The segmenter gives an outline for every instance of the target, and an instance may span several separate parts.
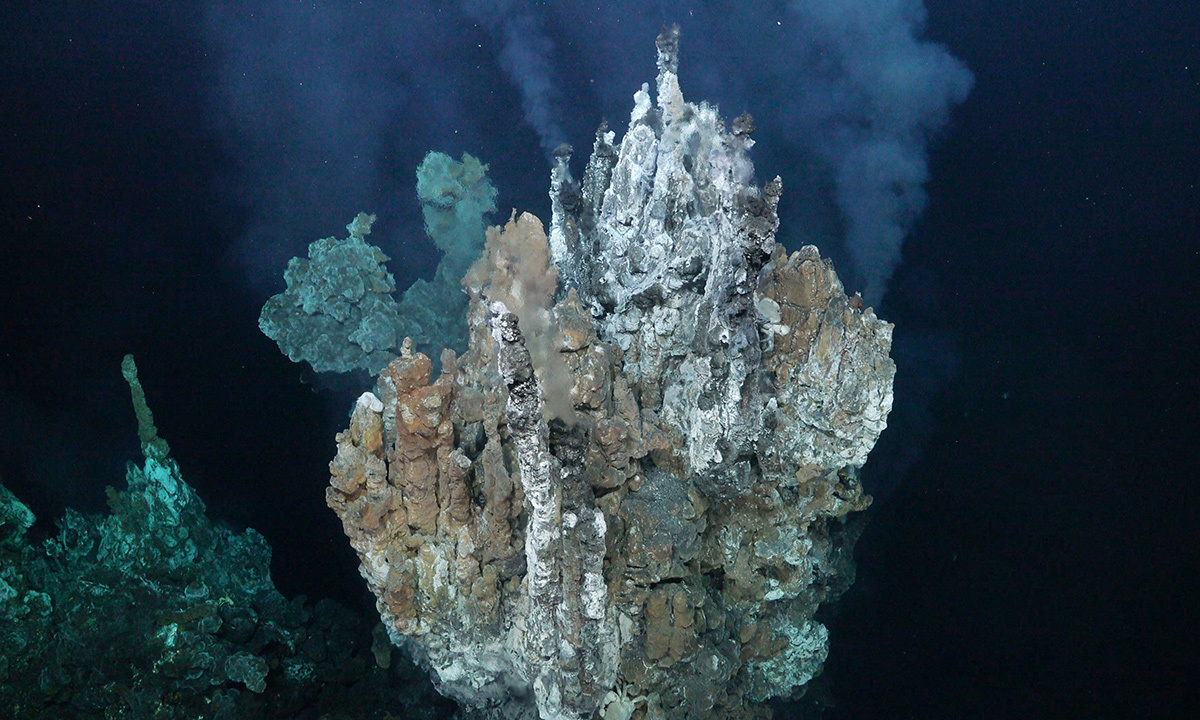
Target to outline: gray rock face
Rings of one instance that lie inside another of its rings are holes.
[[[769,295],[779,284],[774,275],[793,272],[779,256],[763,271],[774,250],[781,182],[778,177],[761,190],[751,184],[755,172],[746,152],[752,147],[752,121],[743,114],[728,131],[714,106],[685,103],[677,79],[678,35],[668,30],[658,41],[657,103],[652,105],[647,84],[636,95],[629,128],[618,149],[613,146],[614,133],[601,128],[579,193],[570,177],[568,152],[560,151],[552,182],[551,251],[565,283],[575,288],[596,319],[599,337],[625,351],[624,371],[644,407],[658,411],[660,420],[686,440],[675,447],[686,472],[700,479],[706,491],[735,498],[757,481],[751,457],[773,452],[782,431],[787,457],[803,450],[805,464],[816,470],[844,465],[861,466],[882,429],[891,404],[890,327],[869,315],[838,317],[848,302],[838,285],[839,308],[814,307],[807,297],[786,308],[789,323],[804,313],[807,331],[820,326],[825,334],[817,339],[817,353],[799,373],[772,374],[779,362],[766,358],[777,336],[790,332],[781,315],[780,299]],[[772,466],[776,479],[784,479],[786,461]],[[805,248],[802,257],[820,263],[816,248]],[[843,362],[869,365],[863,368],[842,368]]]
[[[560,148],[551,183],[553,214],[548,238],[528,213],[489,233],[484,256],[467,275],[469,348],[461,358],[445,353],[440,377],[430,380],[431,361],[407,345],[356,406],[333,463],[328,502],[342,519],[393,640],[412,649],[440,688],[475,716],[618,720],[767,717],[763,699],[801,695],[826,659],[829,633],[814,618],[818,605],[836,599],[852,581],[856,525],[848,516],[870,505],[856,474],[884,427],[892,400],[891,327],[846,294],[828,262],[811,246],[789,256],[774,241],[780,180],[757,189],[748,157],[753,122],[744,115],[728,130],[713,107],[684,102],[676,77],[678,37],[672,30],[659,37],[656,100],[645,85],[637,94],[628,132],[620,143],[602,126],[581,183],[569,175],[569,148]]]

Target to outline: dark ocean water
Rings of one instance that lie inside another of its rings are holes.
[[[837,84],[855,63],[887,58],[888,38],[914,30],[902,3],[850,0],[828,6],[879,14],[876,42],[817,35],[781,3],[580,4],[435,4],[276,7],[267,3],[17,3],[0,10],[7,32],[0,48],[0,479],[38,514],[44,534],[66,507],[96,512],[140,451],[119,361],[134,353],[161,432],[214,517],[262,532],[274,547],[273,577],[284,594],[331,598],[371,612],[352,552],[323,500],[333,442],[357,385],[313,377],[284,358],[256,326],[262,301],[281,288],[285,260],[366,210],[380,214],[381,239],[400,285],[431,272],[438,258],[423,237],[412,172],[426,151],[471,152],[489,163],[501,206],[548,215],[546,146],[569,140],[579,163],[602,116],[620,133],[637,86],[653,79],[653,37],[665,20],[683,24],[681,82],[687,98],[718,101],[728,118],[748,108],[756,117],[758,174],[785,178],[782,242],[815,242],[834,259],[850,290],[863,290],[874,268],[859,265],[829,164],[848,153],[830,123],[887,125],[928,158],[927,207],[911,227],[879,313],[896,325],[897,401],[892,424],[864,472],[877,501],[858,547],[858,583],[825,617],[833,644],[825,674],[832,718],[1196,717],[1200,590],[1200,322],[1200,4],[1192,2],[999,2],[928,0],[921,39],[939,43],[974,76],[965,101],[889,99],[879,88]],[[825,89],[797,101],[799,78]],[[505,41],[514,26],[537,43]]]

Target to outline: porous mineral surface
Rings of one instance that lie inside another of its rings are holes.
[[[327,501],[344,523],[389,634],[428,668],[438,689],[476,716],[521,718],[739,718],[768,716],[763,700],[802,694],[827,657],[828,631],[813,618],[819,604],[833,600],[851,583],[853,533],[845,519],[869,504],[856,475],[886,423],[892,400],[891,327],[846,294],[831,267],[812,246],[788,256],[774,241],[780,180],[756,188],[748,156],[752,123],[745,115],[727,129],[714,107],[685,102],[677,80],[677,33],[659,36],[656,101],[643,85],[622,142],[602,126],[581,183],[568,170],[569,149],[562,147],[552,178],[553,215],[548,238],[540,221],[527,213],[489,231],[484,255],[467,275],[469,346],[464,355],[442,354],[440,376],[410,342],[355,404],[348,429],[339,434]]]
[[[0,717],[9,720],[307,720],[343,718],[378,720],[399,717],[427,720],[449,717],[411,662],[392,662],[392,646],[371,632],[371,624],[328,599],[309,605],[302,596],[289,601],[277,590],[270,575],[271,547],[253,528],[238,531],[210,518],[200,497],[186,481],[165,440],[159,437],[132,356],[126,356],[121,368],[131,390],[144,462],[129,465],[124,489],[107,488],[110,513],[84,515],[69,509],[58,521],[58,531],[42,539],[30,510],[0,483]]]
[[[448,347],[462,353],[466,346],[467,334],[464,320],[467,298],[461,291],[460,280],[478,255],[483,243],[486,215],[495,210],[495,190],[486,177],[487,166],[465,152],[459,162],[442,153],[430,152],[417,169],[417,189],[428,236],[443,254],[432,280],[417,279],[397,301],[394,297],[395,281],[385,264],[389,257],[367,239],[376,216],[361,213],[347,227],[346,238],[329,237],[310,243],[307,258],[292,258],[283,276],[288,289],[266,301],[259,318],[259,327],[294,362],[306,362],[317,372],[347,373],[367,369],[373,376],[395,358],[402,339],[409,337],[419,349],[432,352]]]

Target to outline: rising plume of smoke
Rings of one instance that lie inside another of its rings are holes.
[[[268,0],[208,0],[203,31],[213,71],[211,119],[223,134],[235,171],[217,182],[247,209],[246,226],[229,255],[253,290],[266,296],[279,289],[282,268],[314,239],[338,231],[345,218],[367,209],[380,215],[379,227],[372,237],[396,262],[393,266],[402,287],[416,274],[432,272],[439,259],[422,237],[420,212],[412,185],[413,171],[428,151],[469,152],[486,161],[497,155],[530,156],[526,147],[512,148],[521,114],[538,135],[546,153],[567,137],[559,126],[560,104],[553,78],[551,43],[534,11],[510,2],[476,0],[459,4],[428,0],[309,3],[279,3]],[[522,197],[545,198],[544,186],[534,192],[505,183],[502,190]],[[494,58],[477,46],[488,34],[499,48]],[[506,177],[503,166],[496,166],[498,180]],[[508,79],[520,92],[511,92],[503,80]],[[544,179],[544,169],[528,173]]]
[[[718,101],[730,117],[748,109],[757,119],[755,162],[764,178],[782,174],[785,184],[781,237],[788,244],[814,243],[837,260],[848,289],[862,291],[871,305],[881,301],[911,226],[925,206],[929,143],[971,88],[972,74],[943,47],[921,39],[925,13],[921,0],[781,0],[754,3],[612,0],[601,5],[564,0],[529,3],[489,0],[287,4],[256,0],[212,0],[206,28],[219,82],[214,111],[244,172],[231,182],[251,211],[250,226],[235,250],[257,290],[275,292],[280,267],[339,219],[369,208],[381,216],[380,240],[389,254],[410,256],[415,247],[388,246],[384,235],[398,226],[420,233],[416,203],[411,201],[411,172],[428,150],[469,151],[487,161],[505,157],[528,163],[529,152],[512,128],[522,120],[536,131],[544,154],[565,140],[584,147],[602,116],[621,127],[635,90],[653,73],[651,41],[663,22],[681,22],[683,34],[681,77],[688,98]],[[505,182],[506,162],[492,162],[499,189],[523,209],[544,210],[545,188],[532,168],[522,178],[529,188]],[[494,58],[478,48],[483,29],[496,47]],[[518,90],[520,110],[510,106],[503,79]]]
[[[928,145],[933,135],[945,125],[951,108],[965,98],[974,80],[969,70],[940,46],[917,39],[926,17],[921,0],[805,0],[791,4],[789,17],[796,25],[797,56],[809,60],[802,65],[790,113],[798,140],[831,165],[836,202],[842,213],[845,246],[854,264],[853,271],[868,304],[879,304],[901,255],[901,246],[913,223],[924,209],[927,201],[923,186],[928,179]]]
[[[554,79],[553,62],[553,43],[544,31],[542,19],[533,13],[529,6],[509,0],[462,0],[462,7],[465,14],[482,23],[499,46],[499,63],[508,79],[520,89],[525,121],[537,132],[543,152],[550,158],[555,147],[567,140],[562,127],[562,97]]]

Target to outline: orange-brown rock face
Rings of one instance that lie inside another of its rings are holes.
[[[871,503],[856,477],[891,408],[890,326],[845,294],[833,270],[811,246],[789,256],[773,244],[780,184],[750,187],[748,122],[727,133],[714,108],[684,103],[675,77],[672,38],[659,43],[658,108],[640,91],[627,136],[618,149],[603,132],[583,182],[576,187],[563,154],[553,177],[554,215],[548,240],[540,220],[526,213],[489,232],[483,257],[468,275],[470,347],[461,358],[446,352],[436,379],[429,359],[406,346],[358,401],[332,461],[328,504],[340,515],[392,641],[407,648],[429,669],[438,688],[480,717],[628,720],[766,717],[766,698],[802,694],[825,660],[829,633],[813,618],[820,603],[834,600],[852,581],[853,514]]]

